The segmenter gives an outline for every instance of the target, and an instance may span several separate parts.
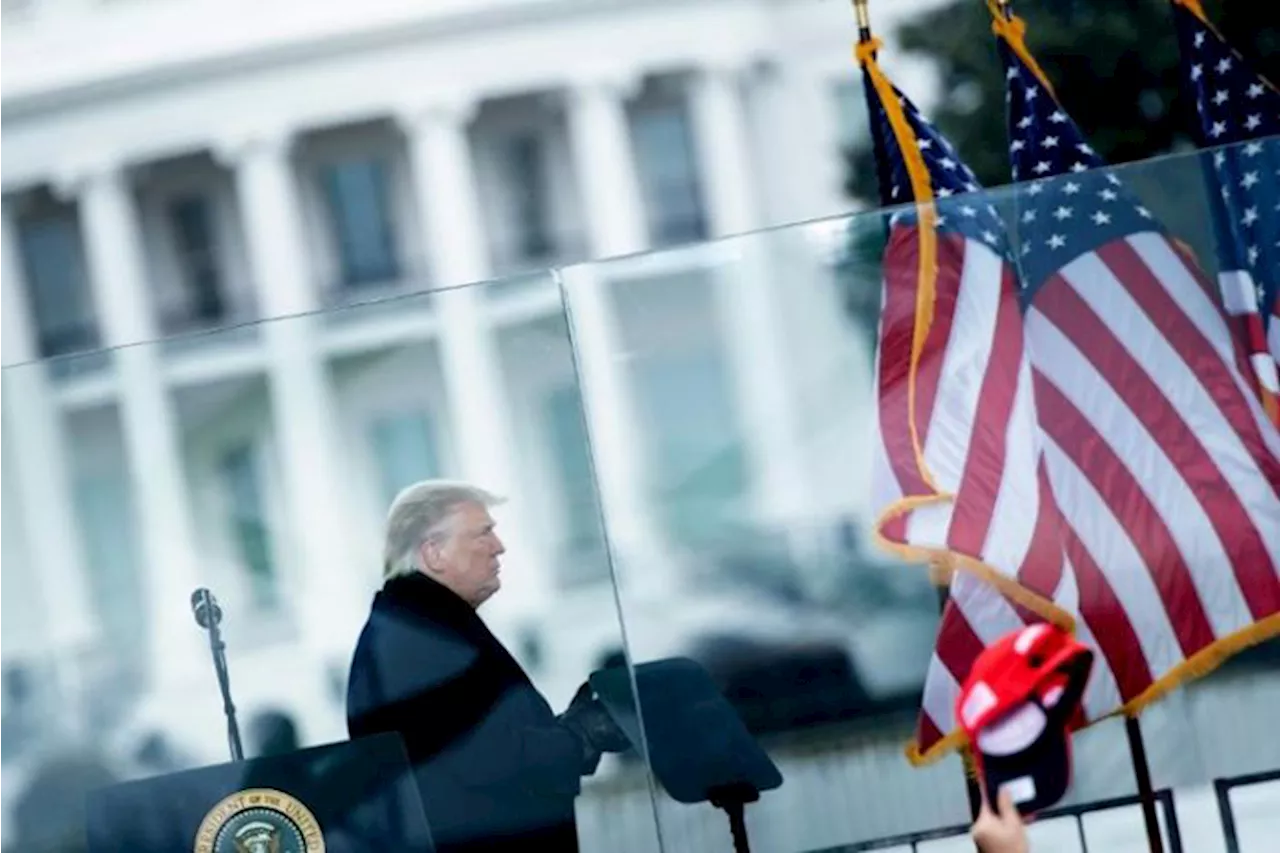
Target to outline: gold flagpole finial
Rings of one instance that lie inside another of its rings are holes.
[[[869,0],[852,0],[859,32],[859,41],[864,43],[870,41],[872,37],[871,32],[869,12]]]

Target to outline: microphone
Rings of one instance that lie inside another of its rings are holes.
[[[211,653],[223,703],[223,708],[227,723],[228,742],[233,762],[243,760],[243,750],[235,710],[230,691],[229,677],[225,655],[225,645],[222,641],[218,627],[222,618],[222,612],[210,590],[201,586],[191,594],[191,606],[197,624],[208,632]]]
[[[192,593],[191,600],[191,605],[196,622],[201,628],[208,629],[219,624],[222,617],[222,613],[212,593],[206,588],[199,588]]]

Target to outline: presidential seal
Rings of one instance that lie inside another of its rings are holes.
[[[258,788],[244,790],[226,797],[211,809],[202,821],[195,838],[194,853],[324,853],[325,847],[322,831],[314,815],[296,798],[275,789]]]

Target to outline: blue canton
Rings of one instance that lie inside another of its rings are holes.
[[[1004,42],[998,41],[1006,72],[1008,112],[1010,128],[1010,153],[1014,179],[1025,183],[1016,188],[1018,256],[1022,274],[1024,306],[1029,304],[1046,280],[1075,258],[1135,233],[1158,230],[1162,227],[1088,144],[1080,130],[1038,78]]]
[[[962,161],[949,141],[923,117],[913,103],[895,87],[893,92],[902,108],[926,167],[934,196],[937,200],[937,229],[940,234],[957,233],[969,239],[986,245],[1006,258],[1010,256],[1005,226],[971,169]],[[912,204],[914,198],[907,167],[882,104],[868,81],[867,93],[878,141],[883,145],[879,158],[882,200],[888,205]],[[906,207],[891,214],[891,223],[916,222],[917,216],[915,207]]]
[[[1203,147],[1221,146],[1210,155],[1213,169],[1208,202],[1213,215],[1220,270],[1249,272],[1256,286],[1259,306],[1274,306],[1280,281],[1280,135],[1280,93],[1250,69],[1239,55],[1196,15],[1180,5],[1174,7],[1183,59],[1184,83],[1195,99],[1198,117],[1198,140]],[[1270,311],[1262,311],[1264,322],[1270,318]]]

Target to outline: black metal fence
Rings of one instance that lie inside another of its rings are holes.
[[[1265,772],[1220,779],[1215,779],[1213,783],[1226,843],[1227,853],[1242,853],[1238,836],[1238,829],[1229,794],[1233,788],[1244,787],[1265,782],[1280,781],[1280,769]]]
[[[893,848],[907,848],[916,853],[919,844],[941,839],[962,837],[969,833],[970,827],[966,824],[933,829],[824,849],[809,853],[866,853]],[[1083,853],[1091,853],[1085,833],[1083,819],[1086,815],[1115,809],[1140,806],[1139,796],[1133,795],[1047,810],[1037,815],[1037,823],[1066,818],[1073,819]],[[1155,791],[1155,798],[1163,816],[1166,846],[1166,853],[1183,853],[1182,841],[1174,806],[1173,793],[1167,789]],[[1226,803],[1224,789],[1219,789],[1219,805]],[[1240,853],[1237,847],[1229,847],[1229,853]],[[1246,784],[1241,781],[1231,780],[1232,784]],[[1227,820],[1224,813],[1224,827]]]

